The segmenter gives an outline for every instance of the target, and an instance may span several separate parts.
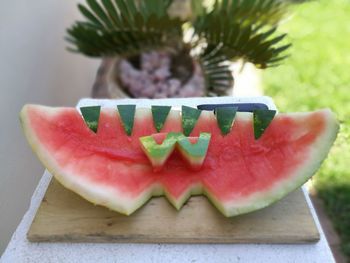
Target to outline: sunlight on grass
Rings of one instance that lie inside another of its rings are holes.
[[[336,142],[329,156],[316,176],[316,187],[320,196],[324,201],[329,214],[342,239],[342,247],[345,254],[350,258],[350,142],[350,27],[350,2],[346,0],[319,0],[297,6],[294,11],[294,16],[282,26],[282,30],[289,32],[293,46],[290,51],[291,55],[281,66],[263,72],[263,81],[265,94],[273,97],[280,111],[290,112],[295,111],[306,111],[329,107],[335,112],[341,123],[341,130]]]

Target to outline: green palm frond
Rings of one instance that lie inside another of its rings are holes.
[[[276,27],[267,25],[263,23],[250,21],[246,17],[234,16],[225,10],[218,12],[217,10],[197,18],[195,26],[195,31],[199,39],[204,38],[208,46],[203,50],[202,58],[213,49],[219,49],[216,53],[217,56],[225,55],[230,60],[243,59],[252,63],[261,68],[265,68],[270,66],[274,66],[285,57],[282,53],[289,48],[290,44],[280,45],[281,41],[285,38],[286,34],[276,35]],[[254,1],[258,3],[262,0],[251,0],[247,2]],[[231,2],[237,2],[233,0]]]
[[[202,57],[200,58],[203,71],[206,78],[206,84],[207,88],[206,91],[206,95],[211,96],[222,96],[227,95],[228,90],[232,87],[233,81],[233,77],[232,72],[230,69],[230,63],[228,63],[228,58],[224,55],[218,55],[219,51],[220,51],[220,47],[216,47],[210,46],[212,47],[206,49],[207,53],[202,55]]]
[[[287,5],[285,0],[216,0],[214,4],[213,14],[220,15],[224,13],[229,15],[237,21],[239,17],[241,24],[245,25],[245,23],[253,24],[258,22],[262,24],[276,25],[284,16],[287,10]]]
[[[204,5],[203,6],[203,1],[193,0],[191,0],[191,7],[193,14],[194,17],[205,14],[206,13],[206,9]]]
[[[122,54],[138,53],[145,50],[157,47],[169,46],[177,44],[180,42],[182,34],[181,27],[182,23],[178,19],[169,17],[167,13],[167,9],[172,0],[153,0],[141,1],[137,5],[135,1],[125,0],[86,0],[87,6],[79,4],[78,7],[80,11],[86,19],[86,21],[78,21],[72,27],[67,30],[68,34],[67,40],[74,46],[69,49],[90,56],[104,56]]]
[[[261,68],[276,66],[279,62],[285,58],[284,51],[290,47],[290,44],[281,44],[286,35],[282,34],[280,35],[276,34],[277,22],[286,14],[286,4],[278,0],[216,0],[212,11],[198,16],[194,24],[196,44],[206,45],[199,56],[206,76],[207,90],[208,94],[212,93],[222,95],[232,86],[232,74],[228,66],[227,60],[234,61],[240,59],[250,62]]]

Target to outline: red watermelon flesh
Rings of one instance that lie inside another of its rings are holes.
[[[206,158],[200,171],[191,171],[176,150],[160,172],[154,172],[150,163],[140,147],[139,137],[156,134],[150,109],[136,109],[133,132],[130,138],[125,132],[116,109],[102,109],[96,134],[88,128],[80,114],[75,108],[53,108],[27,104],[21,111],[21,120],[26,137],[39,158],[51,173],[65,186],[92,202],[129,215],[146,202],[151,196],[165,195],[174,206],[179,209],[191,195],[205,194],[225,216],[232,216],[263,208],[278,200],[300,186],[313,175],[327,155],[338,131],[338,123],[330,110],[320,110],[315,112],[305,113],[278,114],[259,140],[254,140],[252,113],[237,113],[232,130],[228,135],[222,136],[214,114],[210,112],[203,112],[190,136],[198,137],[200,132],[208,132],[212,135]],[[171,111],[161,132],[181,132],[181,117],[179,111]]]

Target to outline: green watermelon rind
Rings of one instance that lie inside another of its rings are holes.
[[[324,128],[324,132],[320,135],[308,154],[309,159],[304,161],[294,172],[293,175],[287,176],[285,180],[277,182],[273,187],[263,191],[255,193],[247,198],[235,199],[234,203],[226,202],[221,202],[208,190],[198,184],[189,187],[188,190],[177,199],[173,198],[159,183],[154,184],[145,191],[136,197],[129,198],[114,189],[106,187],[100,187],[93,183],[83,179],[63,173],[55,162],[49,158],[50,154],[42,146],[30,127],[27,116],[27,112],[30,105],[25,105],[20,114],[21,123],[26,137],[32,148],[48,170],[62,185],[80,195],[92,203],[105,206],[122,214],[129,215],[146,203],[153,196],[158,196],[165,195],[171,204],[177,209],[181,208],[191,195],[205,195],[225,216],[229,217],[254,211],[268,206],[284,197],[289,193],[303,185],[317,170],[327,155],[335,139],[339,129],[339,125],[333,113],[327,109],[322,111],[327,120],[327,127]],[[252,119],[252,114],[248,113],[238,113],[236,118],[248,119]],[[55,108],[40,106],[46,114],[55,114]],[[142,119],[142,114],[148,114],[148,111],[137,111],[137,118]],[[306,113],[293,113],[287,115],[301,117]],[[39,106],[35,106],[37,110]]]
[[[177,142],[177,148],[180,153],[185,160],[190,166],[193,170],[197,170],[201,168],[206,157],[211,137],[211,133],[201,132],[198,138],[196,143],[194,144],[191,143],[188,137],[183,136],[182,138],[180,137]]]

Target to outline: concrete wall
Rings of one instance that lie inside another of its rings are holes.
[[[48,0],[14,0],[3,2],[0,11],[0,116],[1,121],[0,130],[0,256],[6,246],[8,241],[27,208],[32,194],[42,174],[44,169],[32,153],[23,136],[18,119],[18,114],[22,106],[26,103],[37,103],[49,105],[74,105],[80,97],[89,96],[94,77],[99,61],[86,58],[80,55],[70,53],[65,50],[66,44],[64,40],[65,30],[78,16],[76,1]]]

